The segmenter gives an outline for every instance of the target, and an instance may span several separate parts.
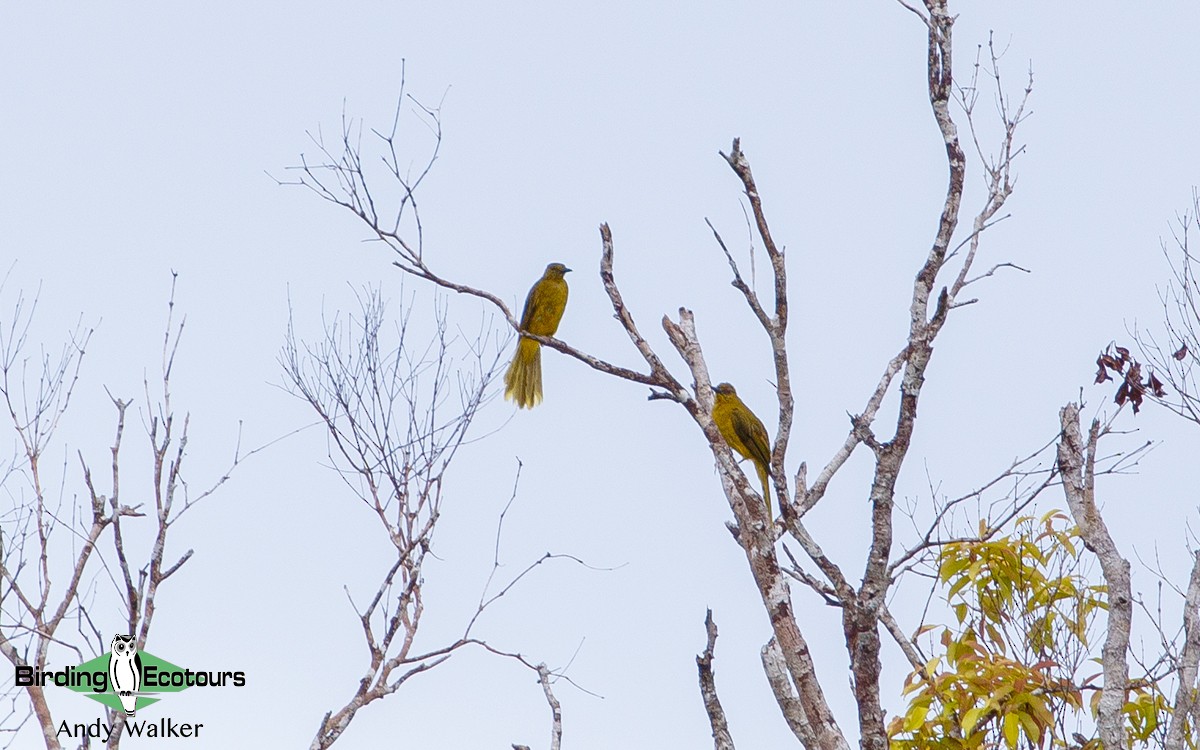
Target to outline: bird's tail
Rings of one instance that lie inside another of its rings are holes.
[[[755,466],[763,487],[763,496],[766,506],[769,521],[773,522],[773,514],[769,486],[768,475],[765,467],[755,462]]]
[[[514,356],[505,376],[505,399],[514,401],[519,408],[532,408],[541,402],[543,397],[541,366],[541,347],[537,341],[523,337],[519,340]]]

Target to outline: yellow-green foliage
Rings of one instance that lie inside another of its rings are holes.
[[[1086,578],[1084,550],[1077,531],[1065,514],[1054,511],[1039,517],[1018,518],[1010,536],[989,535],[982,523],[978,535],[987,540],[950,543],[940,550],[937,575],[957,624],[924,626],[918,635],[928,637],[934,658],[907,678],[903,691],[909,702],[905,713],[889,723],[892,750],[1060,748],[1079,746],[1069,739],[1083,711],[1090,709],[1093,717],[1100,694],[1100,668],[1091,647],[1089,630],[1106,606],[1106,591]],[[1130,740],[1142,746],[1154,746],[1171,710],[1159,687],[1146,679],[1131,684],[1125,711]],[[1084,750],[1099,750],[1098,740],[1088,740]]]

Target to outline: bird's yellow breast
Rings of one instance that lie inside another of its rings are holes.
[[[564,312],[569,292],[566,280],[560,276],[556,278],[543,278],[537,282],[531,290],[527,299],[521,325],[523,330],[537,335],[550,336],[555,334]]]

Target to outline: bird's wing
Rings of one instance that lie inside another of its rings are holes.
[[[747,450],[751,459],[765,467],[770,465],[770,439],[762,422],[747,408],[733,410],[731,422],[734,432]]]
[[[527,330],[534,313],[534,309],[537,304],[537,291],[540,283],[540,279],[529,291],[525,300],[523,311],[520,323],[520,330]]]

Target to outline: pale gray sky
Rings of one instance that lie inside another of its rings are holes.
[[[385,125],[407,60],[408,92],[443,111],[442,155],[421,195],[428,257],[449,276],[496,291],[516,305],[551,259],[573,266],[571,301],[558,335],[587,351],[635,368],[639,360],[615,322],[597,277],[600,221],[613,226],[618,280],[642,327],[675,366],[656,320],[683,305],[693,308],[714,378],[731,381],[772,427],[769,354],[702,220],[709,216],[736,249],[746,245],[738,182],[716,153],[741,136],[791,272],[793,381],[801,394],[788,466],[823,464],[844,438],[847,422],[902,341],[911,279],[930,243],[945,187],[945,159],[925,94],[925,28],[897,3],[699,3],[683,11],[630,2],[583,10],[552,2],[482,7],[459,3],[216,3],[186,5],[5,3],[0,28],[0,132],[6,153],[0,187],[0,262],[14,265],[0,303],[2,321],[19,290],[42,290],[36,337],[54,349],[76,319],[99,323],[64,438],[99,462],[111,439],[112,414],[102,387],[132,398],[156,366],[171,270],[179,271],[178,308],[189,316],[176,376],[176,406],[192,412],[191,481],[198,485],[226,465],[242,420],[245,446],[265,442],[312,421],[304,406],[278,388],[289,292],[302,335],[317,336],[321,314],[348,307],[354,288],[379,283],[399,310],[401,277],[350,216],[269,178],[313,151],[305,130],[336,131],[341,111]],[[525,582],[482,620],[479,636],[559,668],[603,700],[558,683],[569,748],[703,747],[711,740],[694,679],[706,605],[722,627],[715,670],[736,741],[751,748],[790,742],[757,664],[768,630],[740,552],[722,524],[730,516],[702,439],[680,410],[551,353],[545,357],[546,403],[510,419],[511,407],[497,399],[481,415],[475,435],[505,426],[463,452],[455,468],[428,580],[427,643],[460,630],[487,575],[496,515],[508,498],[517,456],[525,466],[502,555],[512,572],[547,550],[575,554],[613,573],[552,564]],[[957,74],[968,76],[975,48],[994,29],[1009,90],[1017,93],[1032,65],[1035,87],[1010,218],[986,236],[984,265],[1010,260],[1033,274],[1002,273],[977,287],[980,303],[957,313],[937,344],[903,492],[926,492],[925,470],[949,492],[965,490],[1056,432],[1058,407],[1080,394],[1099,407],[1112,391],[1090,386],[1096,352],[1135,321],[1155,324],[1167,269],[1158,247],[1200,177],[1196,4],[959,3]],[[177,549],[195,545],[196,557],[163,593],[149,651],[182,665],[246,670],[250,686],[240,691],[190,691],[171,699],[171,716],[206,723],[203,746],[307,746],[323,713],[344,703],[362,669],[359,634],[342,585],[364,594],[371,581],[362,573],[387,545],[324,463],[324,436],[311,429],[245,464],[222,491],[178,526]],[[463,654],[362,713],[338,747],[482,748],[546,743],[548,710],[530,674],[479,654]],[[1162,444],[1134,475],[1102,487],[1122,543],[1159,551],[1169,571],[1185,571],[1183,525],[1196,511],[1181,463],[1197,453],[1199,435],[1151,408],[1125,425]],[[859,455],[809,519],[831,553],[855,569],[867,527],[865,460]],[[854,727],[838,614],[797,589],[803,624],[846,730]],[[92,704],[63,691],[53,707],[72,722],[94,719]],[[450,299],[451,316],[470,327],[483,309],[472,299]],[[967,211],[979,207],[981,171],[971,162]],[[420,311],[432,309],[428,288],[407,281]],[[890,650],[895,709],[904,667]],[[424,155],[419,124],[408,118],[415,160]],[[67,491],[80,485],[69,460]]]

